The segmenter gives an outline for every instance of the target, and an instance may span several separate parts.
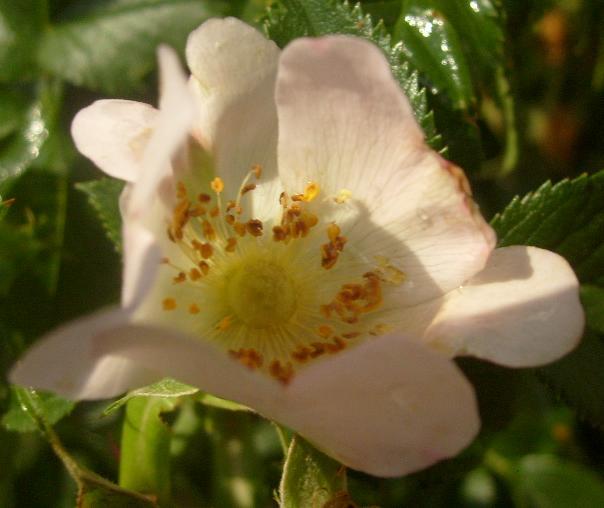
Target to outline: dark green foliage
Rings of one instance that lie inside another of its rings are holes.
[[[425,89],[420,86],[417,74],[403,57],[400,46],[392,45],[391,37],[381,22],[375,23],[369,15],[364,14],[360,5],[353,6],[338,0],[280,0],[272,5],[265,22],[265,29],[270,37],[283,47],[294,38],[306,36],[317,36],[329,34],[346,34],[362,37],[373,42],[382,49],[389,61],[394,75],[410,100],[416,117],[423,129],[429,144],[436,149],[443,149],[442,141],[435,128],[433,114],[428,108]]]
[[[121,216],[119,208],[119,197],[124,187],[124,183],[118,180],[107,178],[77,184],[77,188],[87,195],[89,203],[93,207],[99,218],[108,237],[118,251],[121,251]]]
[[[536,191],[522,198],[516,197],[507,208],[493,219],[492,224],[497,233],[500,246],[513,245],[531,245],[555,251],[564,256],[574,268],[582,283],[604,285],[604,171],[591,176],[584,175],[574,180],[566,180],[554,185],[549,182],[545,183]]]

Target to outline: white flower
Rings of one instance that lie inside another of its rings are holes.
[[[77,114],[72,131],[78,148],[108,174],[129,182],[122,198],[125,256],[122,306],[76,321],[50,334],[30,350],[12,372],[13,382],[52,390],[75,399],[110,397],[167,375],[252,407],[262,414],[289,426],[344,464],[375,475],[395,476],[420,469],[462,450],[478,432],[479,422],[473,389],[450,359],[457,355],[472,355],[513,367],[548,363],[574,348],[582,332],[583,320],[574,273],[559,255],[532,247],[512,247],[494,250],[495,235],[476,210],[463,172],[426,147],[423,134],[379,49],[362,39],[340,36],[296,40],[282,52],[252,28],[234,19],[210,20],[190,35],[186,55],[193,77],[187,82],[172,51],[160,50],[162,96],[159,110],[132,101],[99,101]]]

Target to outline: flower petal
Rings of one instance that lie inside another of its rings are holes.
[[[283,388],[274,381],[250,370],[228,357],[223,351],[205,342],[193,340],[186,335],[172,330],[130,323],[130,314],[119,309],[98,313],[82,318],[52,332],[33,346],[16,365],[10,375],[11,381],[23,385],[50,390],[72,399],[96,399],[114,397],[129,389],[139,387],[168,376],[201,388],[222,397],[260,407],[264,405],[278,406],[283,394]]]
[[[155,128],[150,138],[143,155],[142,163],[145,173],[145,177],[138,180],[133,187],[129,200],[127,214],[129,220],[140,220],[147,216],[150,204],[156,199],[159,192],[159,187],[166,178],[171,179],[171,159],[175,154],[178,148],[184,145],[195,118],[195,102],[188,88],[186,79],[176,53],[169,47],[163,46],[158,49],[158,56],[160,71],[160,86],[161,90],[160,109]]]
[[[428,148],[408,102],[392,76],[387,62],[378,48],[366,41],[341,35],[316,39],[298,39],[283,51],[277,80],[276,97],[279,121],[278,164],[286,190],[300,192],[309,180],[319,183],[327,197],[335,196],[343,189],[351,190],[351,218],[343,231],[355,248],[371,257],[381,255],[391,256],[388,261],[406,274],[406,282],[400,288],[403,304],[412,305],[437,296],[459,285],[482,268],[494,243],[494,234],[475,210],[468,196],[469,189],[463,173]]]
[[[426,333],[426,339],[430,344],[457,355],[471,355],[511,367],[525,367],[545,364],[560,358],[576,346],[582,334],[584,325],[584,314],[579,300],[577,279],[567,262],[560,256],[549,251],[532,247],[515,246],[495,249],[485,269],[463,286],[447,295],[442,306]]]
[[[138,366],[130,360],[114,356],[99,357],[95,352],[95,343],[106,334],[110,334],[128,323],[128,314],[121,309],[109,309],[74,321],[53,331],[35,344],[27,352],[13,368],[9,377],[12,382],[20,385],[53,391],[58,394],[73,399],[89,399],[113,397],[122,393],[131,387],[144,385],[158,379],[157,375]]]
[[[456,366],[446,358],[430,351],[422,345],[399,336],[389,335],[360,345],[331,359],[313,364],[299,374],[287,388],[287,403],[284,407],[265,410],[265,414],[287,424],[332,456],[350,467],[378,476],[398,476],[424,468],[438,461],[456,454],[471,442],[479,429],[479,419],[473,390]]]
[[[279,50],[275,44],[253,28],[234,18],[208,20],[190,35],[186,47],[187,61],[193,75],[191,84],[199,100],[201,118],[198,128],[198,134],[204,147],[214,155],[217,172],[225,182],[226,199],[235,197],[242,180],[253,164],[260,164],[263,169],[263,175],[253,195],[255,215],[267,215],[259,207],[269,202],[277,206],[276,157],[277,121],[273,93]]]
[[[173,188],[171,159],[185,142],[195,117],[195,105],[177,56],[174,51],[166,47],[160,47],[158,52],[162,93],[160,111],[157,119],[156,126],[144,152],[142,164],[145,172],[144,178],[137,180],[128,190],[121,201],[124,218],[124,268],[122,294],[122,306],[133,307],[142,300],[152,284],[161,258],[158,236],[164,234],[164,216],[166,209],[160,198],[164,194],[171,195],[171,192],[161,192],[164,187]]]
[[[77,149],[96,164],[101,169],[110,176],[131,182],[136,180],[141,172],[142,154],[155,125],[158,113],[156,109],[146,104],[125,100],[99,100],[78,112],[72,123],[71,130]]]

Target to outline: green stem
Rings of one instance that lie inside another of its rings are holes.
[[[127,402],[125,416],[122,429],[119,476],[119,485],[124,488],[152,496],[156,498],[161,506],[170,505],[170,452],[171,432],[161,419],[160,413],[174,409],[173,402],[168,399],[156,397],[134,397]]]
[[[96,508],[102,506],[130,506],[134,508],[158,508],[155,502],[145,496],[123,489],[93,472],[79,465],[66,450],[54,429],[46,420],[41,409],[37,392],[20,387],[18,392],[20,402],[36,423],[39,430],[44,436],[54,452],[64,465],[70,475],[77,485],[78,491],[78,508]]]

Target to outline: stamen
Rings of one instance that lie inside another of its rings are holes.
[[[225,250],[228,252],[234,252],[236,248],[237,244],[237,239],[233,237],[231,237],[227,239],[227,243],[225,247]]]
[[[173,298],[165,298],[162,303],[163,310],[167,311],[171,311],[175,309],[176,309],[176,300]]]
[[[198,305],[194,303],[190,305],[188,311],[191,314],[198,314],[200,311],[200,309]]]
[[[231,325],[231,316],[225,316],[216,326],[216,330],[222,332],[228,329]]]
[[[173,283],[176,284],[182,283],[186,281],[186,275],[184,272],[180,272],[177,276],[173,277]]]
[[[257,179],[260,179],[262,174],[263,169],[261,165],[259,164],[253,164],[251,168],[251,172],[254,174]]]
[[[293,365],[289,362],[283,365],[281,363],[279,360],[274,360],[269,367],[269,373],[276,379],[283,384],[288,384],[291,380],[294,374]]]
[[[337,204],[342,204],[346,202],[352,197],[352,193],[350,190],[346,189],[341,189],[338,193],[334,200]]]
[[[219,177],[215,177],[210,184],[213,191],[217,194],[219,194],[223,192],[224,188],[224,184],[223,180]]]
[[[231,357],[239,361],[248,368],[253,369],[260,368],[263,363],[263,357],[259,352],[254,349],[250,348],[250,349],[241,348],[238,350],[228,350]]]
[[[246,230],[253,236],[258,237],[262,235],[263,231],[263,224],[260,220],[256,219],[252,219],[247,222],[245,226],[246,226]]]
[[[196,268],[192,268],[189,273],[189,277],[192,281],[196,281],[200,279],[202,276],[201,272]]]

